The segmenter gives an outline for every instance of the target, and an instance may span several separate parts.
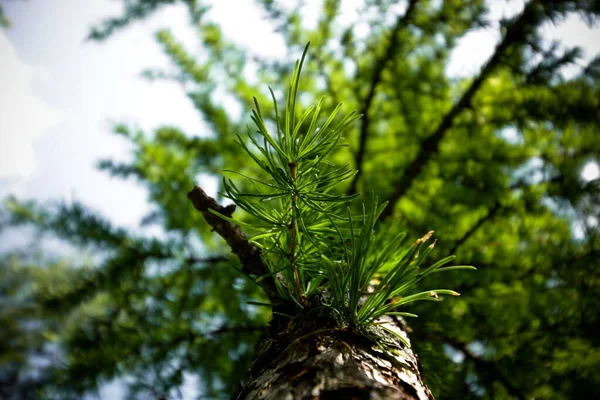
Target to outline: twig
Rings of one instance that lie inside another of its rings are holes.
[[[483,216],[461,237],[455,242],[452,248],[449,252],[451,254],[455,254],[459,247],[463,245],[477,230],[487,222],[493,219],[500,210],[502,208],[500,203],[497,199],[493,205],[489,208],[487,213]]]
[[[258,332],[263,330],[266,326],[241,325],[243,326],[231,326],[223,325],[223,326],[207,333],[206,336],[212,336],[226,334],[237,334]]]
[[[452,248],[449,252],[451,254],[455,254],[459,247],[463,245],[477,230],[487,222],[494,219],[495,217],[504,207],[497,198],[496,199],[486,214],[479,219],[464,235],[455,242]],[[526,182],[522,179],[521,179],[507,187],[509,191],[519,190],[528,186]],[[561,173],[542,183],[553,183],[562,181],[564,178]]]
[[[210,256],[208,257],[203,258],[193,257],[189,257],[185,258],[185,260],[186,264],[190,265],[195,264],[216,264],[222,262],[226,262],[231,261],[228,257],[224,256]]]
[[[239,226],[224,220],[208,210],[213,210],[230,217],[235,208],[230,206],[224,207],[220,205],[211,197],[206,194],[199,186],[195,186],[188,194],[187,196],[197,210],[201,212],[207,222],[227,243],[240,260],[242,264],[242,271],[249,275],[253,275],[258,277],[270,273],[262,259],[260,249],[248,241],[246,236]],[[260,281],[260,284],[269,298],[276,296],[276,290],[273,278],[269,277]]]

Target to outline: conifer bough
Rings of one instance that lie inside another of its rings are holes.
[[[335,191],[336,186],[357,174],[349,165],[337,167],[326,157],[343,145],[342,134],[347,127],[362,116],[354,112],[340,118],[341,103],[326,117],[321,116],[323,98],[297,116],[297,100],[300,75],[309,45],[296,63],[282,116],[272,89],[274,133],[269,131],[267,122],[256,99],[252,117],[256,130],[237,137],[237,142],[262,172],[254,178],[235,171],[227,171],[244,179],[240,184],[226,177],[223,182],[224,195],[247,214],[245,221],[232,217],[232,208],[222,207],[199,187],[195,187],[187,196],[219,235],[223,237],[242,263],[242,270],[264,289],[273,309],[273,318],[257,346],[257,358],[243,383],[236,388],[234,399],[332,398],[431,399],[431,394],[423,382],[417,356],[412,352],[402,317],[417,317],[404,311],[404,306],[419,300],[440,301],[440,295],[460,295],[449,289],[435,289],[414,293],[415,285],[430,274],[450,270],[475,268],[468,266],[443,266],[454,260],[451,255],[425,268],[420,268],[436,243],[426,245],[434,232],[428,233],[411,244],[402,246],[405,236],[402,232],[389,240],[390,233],[376,231],[376,223],[387,203],[380,204],[373,193],[359,215],[352,214],[349,205],[358,195],[344,195]],[[246,236],[242,228],[251,233],[251,237]]]

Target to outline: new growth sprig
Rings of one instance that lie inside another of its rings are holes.
[[[411,245],[403,245],[406,238],[406,233],[399,233],[385,244],[386,232],[376,232],[376,222],[387,203],[379,205],[377,197],[371,194],[369,210],[364,205],[361,220],[361,229],[359,233],[351,232],[351,246],[346,260],[331,260],[323,256],[335,307],[344,313],[346,321],[352,326],[363,326],[372,324],[385,315],[397,315],[416,318],[415,314],[396,311],[401,307],[416,301],[429,300],[438,301],[440,294],[459,296],[456,291],[445,289],[436,289],[410,294],[410,290],[430,274],[453,270],[468,269],[475,270],[472,266],[444,266],[455,259],[454,255],[444,258],[425,268],[421,268],[428,255],[435,248],[435,242],[425,245],[435,232],[431,231]],[[355,225],[354,218],[348,210],[349,225],[352,232]],[[348,268],[341,267],[347,262]]]
[[[325,157],[340,145],[342,131],[361,116],[353,112],[335,121],[342,104],[337,106],[324,122],[320,119],[323,98],[315,105],[311,106],[296,120],[296,102],[300,75],[308,47],[296,63],[288,92],[283,122],[280,117],[277,102],[272,90],[276,132],[270,133],[256,98],[252,118],[257,129],[254,133],[249,130],[246,138],[238,136],[237,141],[257,165],[266,172],[267,179],[245,177],[253,188],[252,192],[243,191],[230,179],[224,178],[224,195],[234,201],[236,205],[253,216],[256,222],[249,225],[236,220],[232,222],[247,226],[257,232],[250,240],[262,249],[269,272],[267,276],[281,274],[285,280],[275,279],[278,291],[282,297],[293,300],[302,305],[307,297],[324,283],[322,254],[331,254],[331,244],[325,240],[339,235],[335,224],[345,222],[343,211],[349,202],[356,197],[332,193],[332,188],[355,175],[348,165],[336,169]]]
[[[370,325],[386,314],[414,315],[397,311],[398,308],[418,300],[438,300],[440,294],[458,295],[455,291],[440,289],[411,294],[410,290],[429,274],[447,270],[475,268],[468,266],[442,267],[455,257],[448,257],[424,269],[420,267],[435,245],[425,245],[433,231],[409,246],[402,246],[403,234],[397,236],[385,246],[381,245],[384,234],[376,232],[376,221],[387,204],[380,204],[372,193],[368,208],[363,205],[363,213],[357,217],[351,214],[349,204],[357,195],[344,195],[335,191],[336,186],[354,176],[356,172],[347,165],[337,167],[325,157],[342,145],[342,132],[361,116],[354,111],[339,118],[341,103],[327,116],[322,116],[323,97],[297,116],[297,101],[300,76],[308,48],[307,44],[300,60],[296,62],[288,92],[284,112],[280,117],[277,100],[271,88],[274,116],[274,131],[270,131],[257,99],[252,114],[255,131],[248,130],[246,137],[238,136],[237,142],[260,169],[264,171],[265,178],[247,176],[235,171],[227,171],[242,176],[245,182],[241,185],[226,177],[223,181],[224,195],[251,216],[250,222],[244,222],[213,209],[209,211],[229,222],[253,230],[253,235],[249,241],[260,249],[266,272],[255,279],[258,283],[268,278],[274,282],[278,296],[304,307],[308,298],[321,289],[327,289],[330,303],[351,327]]]

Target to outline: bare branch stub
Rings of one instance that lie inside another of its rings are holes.
[[[222,206],[217,203],[215,199],[206,194],[200,186],[195,186],[188,194],[187,196],[197,210],[201,212],[207,222],[227,243],[240,260],[242,264],[242,269],[245,273],[258,277],[267,274],[269,271],[262,258],[260,249],[256,246],[250,243],[246,235],[239,226],[227,221],[212,213],[208,210],[213,210],[219,213],[230,217],[235,208],[231,206]],[[262,279],[260,283],[268,297],[270,297],[277,292],[272,278]]]

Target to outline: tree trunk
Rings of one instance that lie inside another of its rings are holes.
[[[353,330],[336,320],[334,311],[327,306],[317,305],[306,309],[293,318],[284,317],[276,312],[269,328],[265,331],[256,347],[257,357],[243,383],[238,385],[232,399],[270,399],[274,400],[299,399],[321,400],[332,399],[432,400],[433,396],[423,382],[421,367],[417,357],[410,348],[392,334],[383,329],[384,325],[407,339],[406,328],[402,320],[389,318],[381,321],[381,325],[375,325],[361,331]]]

